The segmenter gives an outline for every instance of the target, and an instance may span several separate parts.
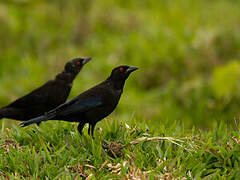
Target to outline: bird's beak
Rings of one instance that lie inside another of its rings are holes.
[[[86,57],[88,58],[84,58],[84,60],[82,62],[83,65],[90,61],[92,58],[90,57]]]
[[[131,66],[126,70],[129,74],[130,73],[138,69],[137,67]]]

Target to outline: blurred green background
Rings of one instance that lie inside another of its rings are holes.
[[[167,1],[145,0],[138,1],[134,0],[103,0],[99,1],[91,0],[1,0],[0,5],[0,106],[6,105],[17,98],[29,92],[55,76],[58,72],[62,71],[65,63],[72,58],[86,56],[94,59],[86,65],[75,81],[70,97],[71,98],[106,78],[113,67],[123,64],[138,66],[139,70],[132,74],[126,84],[122,98],[118,107],[111,117],[117,120],[134,118],[138,121],[145,121],[151,128],[158,128],[163,124],[181,123],[187,128],[194,126],[205,129],[211,128],[217,122],[223,122],[237,126],[240,106],[240,10],[240,1],[226,0],[203,0]],[[5,120],[6,123],[14,121]]]

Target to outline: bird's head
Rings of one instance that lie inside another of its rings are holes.
[[[65,72],[73,74],[76,74],[74,75],[78,74],[84,65],[92,59],[89,57],[85,58],[77,58],[73,59],[66,64],[65,67]]]
[[[131,66],[123,65],[121,66],[119,66],[113,69],[111,74],[109,78],[112,82],[113,81],[116,86],[116,88],[120,89],[123,88],[124,84],[126,80],[132,72],[138,69],[139,68]]]

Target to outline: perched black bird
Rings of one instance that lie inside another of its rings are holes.
[[[68,62],[65,66],[64,70],[56,76],[54,80],[50,80],[40,87],[34,90],[28,94],[18,99],[12,103],[0,109],[0,118],[8,118],[18,120],[28,120],[39,116],[55,108],[60,105],[66,101],[72,87],[73,81],[82,68],[91,58],[75,58]]]
[[[126,66],[120,66],[115,68],[112,72],[109,78],[108,78],[103,82],[96,86],[84,92],[78,96],[67,102],[50,111],[44,115],[30,120],[25,122],[21,123],[21,126],[27,126],[33,123],[38,123],[43,121],[52,120],[62,120],[72,122],[79,122],[78,129],[79,133],[82,134],[82,130],[85,124],[89,122],[88,134],[93,136],[94,128],[97,122],[101,120],[113,112],[117,105],[121,96],[126,79],[129,77],[130,73],[138,69],[137,67],[133,67],[124,65]]]

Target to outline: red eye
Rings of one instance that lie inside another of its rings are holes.
[[[120,67],[119,71],[120,69],[120,72],[122,72],[124,71],[124,68]]]
[[[77,65],[80,66],[81,64],[81,62],[77,62]]]

